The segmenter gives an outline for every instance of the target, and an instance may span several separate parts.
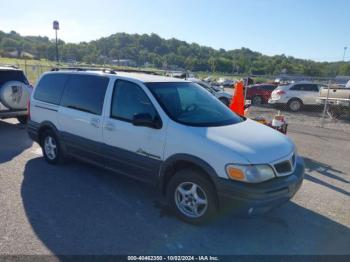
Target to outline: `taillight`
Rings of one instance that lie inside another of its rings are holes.
[[[286,94],[286,92],[282,90],[279,90],[275,93],[278,95],[282,95]]]

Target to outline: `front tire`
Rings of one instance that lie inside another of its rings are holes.
[[[203,224],[214,218],[218,210],[217,201],[217,196],[211,183],[202,172],[190,169],[184,169],[176,172],[170,181],[167,187],[167,199],[170,206],[178,217],[186,223],[195,224]]]
[[[50,164],[56,165],[57,164],[62,164],[64,161],[64,154],[62,151],[62,149],[59,141],[58,138],[53,131],[49,130],[46,130],[41,137],[41,144],[43,155],[46,161]]]

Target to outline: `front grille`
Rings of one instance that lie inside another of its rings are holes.
[[[275,168],[278,173],[287,173],[292,171],[292,167],[290,161],[286,160],[286,161],[281,162],[274,165]]]

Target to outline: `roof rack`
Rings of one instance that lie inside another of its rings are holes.
[[[103,73],[116,74],[116,71],[112,69],[108,68],[97,68],[91,67],[93,68],[85,67],[58,67],[54,68],[50,71],[59,71],[63,70],[72,71],[102,71]]]
[[[162,74],[152,71],[143,70],[131,69],[113,69],[109,68],[85,67],[56,67],[51,70],[52,71],[59,71],[63,70],[76,71],[101,71],[105,73],[113,74],[117,74],[117,72],[122,72],[137,73],[141,73],[153,75],[160,75]]]
[[[140,73],[154,75],[160,75],[162,74],[152,71],[145,70],[129,69],[118,69],[115,71],[119,72],[117,71],[121,72],[136,73]]]

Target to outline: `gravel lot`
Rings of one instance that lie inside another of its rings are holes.
[[[62,166],[50,166],[43,159],[38,145],[30,141],[25,130],[14,120],[0,121],[0,254],[203,254],[350,254],[350,134],[341,130],[322,129],[296,121],[291,122],[288,135],[294,140],[298,147],[299,154],[305,157],[307,172],[303,186],[293,200],[263,216],[248,219],[235,217],[230,214],[223,214],[210,225],[198,227],[187,225],[179,221],[169,213],[161,197],[154,189],[124,177],[74,161]]]

